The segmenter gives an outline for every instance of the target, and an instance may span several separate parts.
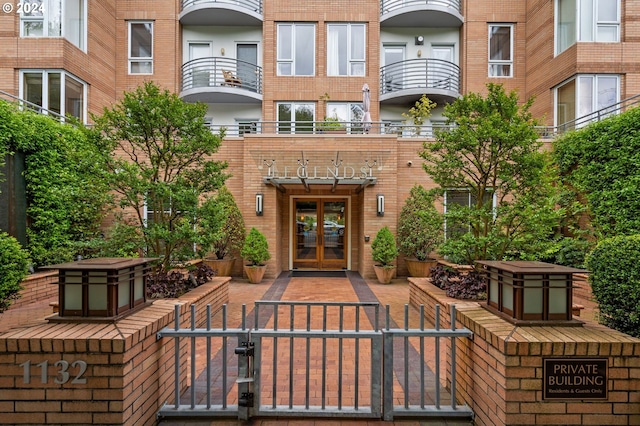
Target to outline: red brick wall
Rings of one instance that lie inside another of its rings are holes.
[[[205,306],[210,303],[213,313],[228,301],[228,278],[215,278],[209,283],[201,286],[178,299],[157,300],[152,305],[114,323],[49,323],[25,329],[14,329],[0,336],[0,424],[30,424],[34,425],[72,423],[80,424],[149,425],[155,423],[157,411],[164,402],[172,399],[174,388],[174,338],[156,339],[157,331],[174,323],[174,305],[179,302],[182,326],[189,326],[188,308],[192,303],[197,305],[198,325],[203,326]],[[70,379],[62,384],[56,384],[54,380],[61,378],[55,363],[61,360],[68,362],[83,361],[87,363],[87,370],[82,376],[87,384],[72,384],[73,379],[78,373],[78,367],[69,366]],[[24,362],[31,362],[31,383],[24,383]],[[186,387],[186,356],[182,356],[181,389]],[[45,383],[41,383],[41,368],[36,365],[43,362],[49,363]],[[187,344],[180,351],[186,355]]]
[[[23,288],[20,292],[21,297],[12,304],[9,309],[15,308],[33,303],[39,301],[57,297],[58,293],[58,271],[49,271],[47,272],[41,272],[29,275],[23,280],[22,284]]]
[[[450,326],[450,309],[452,304],[456,304],[456,327],[466,327],[474,333],[473,339],[457,339],[456,344],[457,362],[456,366],[458,402],[468,404],[475,413],[475,425],[537,425],[541,424],[568,425],[627,425],[640,424],[640,340],[588,321],[581,327],[544,326],[518,327],[497,317],[476,303],[446,298],[443,291],[430,284],[426,279],[410,278],[410,303],[416,307],[424,303],[428,321],[433,321],[434,304],[441,304],[441,328]],[[555,401],[543,400],[543,361],[544,357],[561,358],[607,358],[609,363],[607,400],[571,400]],[[451,366],[447,364],[448,387],[450,386]]]

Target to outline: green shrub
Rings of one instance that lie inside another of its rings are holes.
[[[217,259],[223,259],[231,256],[238,252],[242,247],[246,233],[245,226],[241,211],[238,207],[232,194],[225,185],[218,192],[216,196],[208,199],[203,203],[199,209],[200,223],[198,237],[200,244],[199,256],[203,258],[211,252],[215,255]]]
[[[415,185],[411,190],[400,213],[398,225],[398,247],[400,252],[407,257],[415,257],[418,261],[423,261],[429,258],[430,253],[435,250],[442,241],[443,237],[443,218],[436,209],[434,203],[434,197],[420,185]]]
[[[268,248],[268,243],[265,236],[256,227],[252,227],[249,233],[246,237],[241,252],[241,256],[248,261],[251,266],[255,266],[262,265],[271,258]]]
[[[22,288],[21,283],[27,274],[29,260],[26,251],[23,250],[17,240],[5,233],[0,233],[0,313],[8,309],[14,299],[19,298],[19,292]]]
[[[372,256],[374,261],[385,267],[393,267],[393,262],[398,255],[398,251],[395,239],[389,228],[386,226],[379,230],[372,244]]]
[[[587,255],[586,266],[591,271],[590,280],[594,297],[598,303],[600,312],[600,322],[609,327],[636,337],[640,337],[640,266],[638,262],[640,258],[640,235],[614,237],[601,241],[592,252]]]

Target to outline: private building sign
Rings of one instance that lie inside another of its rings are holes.
[[[562,358],[558,359],[548,358],[543,360],[543,376],[544,380],[543,393],[543,399],[547,400],[560,399],[579,399],[583,400],[596,399],[608,399],[608,359],[587,358],[583,359],[572,359]]]

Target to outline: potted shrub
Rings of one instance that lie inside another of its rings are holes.
[[[233,268],[236,253],[242,248],[246,232],[244,221],[240,211],[231,192],[224,186],[218,192],[216,196],[205,201],[201,207],[201,227],[200,254],[206,263],[214,270],[218,276],[230,276]]]
[[[241,256],[246,260],[247,264],[245,264],[244,269],[248,277],[250,283],[260,283],[266,270],[266,266],[265,262],[270,259],[270,254],[268,248],[268,243],[265,236],[257,228],[252,227],[245,239],[241,252]]]
[[[389,284],[395,271],[395,266],[393,263],[398,255],[398,251],[395,239],[389,228],[386,226],[379,230],[372,244],[372,255],[374,262],[375,260],[374,268],[378,281],[383,284]]]
[[[436,266],[437,260],[429,256],[443,240],[443,218],[434,206],[434,196],[420,185],[414,185],[400,213],[398,225],[398,244],[400,253],[404,255],[410,277],[429,277],[431,269]]]

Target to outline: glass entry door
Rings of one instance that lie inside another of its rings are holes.
[[[294,199],[295,216],[293,268],[326,269],[343,269],[347,267],[346,224],[346,199]]]

